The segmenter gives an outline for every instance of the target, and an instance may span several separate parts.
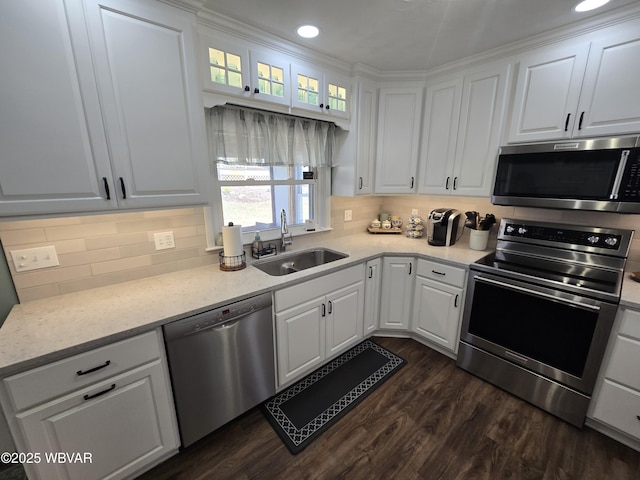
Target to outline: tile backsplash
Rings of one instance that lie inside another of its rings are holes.
[[[218,263],[218,251],[206,252],[206,239],[203,207],[26,220],[0,220],[0,235],[20,303],[199,266]],[[425,219],[434,208],[455,208],[463,212],[473,210],[482,214],[493,213],[498,220],[502,218],[532,219],[563,223],[593,225],[636,230],[640,225],[640,215],[622,215],[594,212],[581,212],[492,206],[488,198],[447,197],[439,196],[339,197],[331,197],[332,231],[301,237],[294,242],[297,249],[323,240],[365,231],[372,219],[382,212],[398,215],[406,220],[415,208]],[[55,246],[60,262],[58,267],[16,273],[9,251],[47,245]],[[153,233],[173,231],[177,248],[155,251]],[[632,243],[629,262],[640,262],[640,231]],[[352,221],[344,221],[344,209],[352,209]],[[495,226],[492,240],[495,241]]]
[[[0,222],[0,235],[16,290],[21,303],[29,301],[184,269],[210,264],[217,261],[217,252],[207,253],[203,208],[185,208],[157,211],[138,212]],[[61,266],[16,273],[10,251],[41,246],[54,245]],[[173,230],[176,248],[156,251],[153,233]]]

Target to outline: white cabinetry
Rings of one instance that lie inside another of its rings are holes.
[[[204,70],[203,83],[205,90],[220,93],[249,98],[265,102],[289,106],[291,97],[290,60],[286,55],[273,53],[256,46],[250,46],[246,43],[218,33],[210,33],[200,32],[199,37],[206,67]]]
[[[176,451],[179,445],[176,423],[161,335],[154,331],[3,379],[2,401],[19,450],[25,452],[39,452],[43,457],[43,461],[24,465],[31,479],[116,479],[129,477]],[[68,454],[91,454],[91,461],[54,463],[44,461],[45,454],[57,452]]]
[[[332,194],[347,196],[372,194],[374,181],[374,163],[376,140],[377,102],[377,87],[374,81],[362,77],[355,80],[355,113],[351,117],[351,130],[340,132],[339,137],[343,142],[338,149],[338,166],[332,169]]]
[[[351,92],[351,80],[344,76],[318,68],[312,65],[292,64],[291,69],[291,78],[294,85],[291,100],[292,109],[301,109],[325,115],[329,117],[349,118],[350,114]]]
[[[463,301],[463,292],[466,276],[465,270],[460,268],[421,259],[418,260],[411,327],[412,331],[431,343],[443,348],[449,354],[457,352]]]
[[[276,337],[279,386],[287,384],[307,373],[331,357],[357,343],[363,337],[364,301],[364,278],[363,265],[358,265],[322,277],[295,285],[275,292],[276,330]]]
[[[382,282],[382,266],[380,257],[367,262],[365,270],[365,292],[364,297],[365,301],[364,312],[364,328],[363,332],[365,336],[374,332],[378,327],[378,323],[380,312],[380,297]]]
[[[472,196],[487,196],[490,192],[496,156],[499,144],[510,72],[510,64],[498,63],[460,77],[427,85],[427,97],[421,151],[418,192],[422,194],[448,194]]]
[[[615,434],[615,438],[640,450],[640,376],[637,369],[640,364],[640,311],[620,307],[616,319],[600,374],[590,407],[589,416],[611,428]]]
[[[8,215],[102,210],[106,209],[156,207],[207,203],[202,191],[206,161],[204,124],[195,71],[192,30],[195,19],[189,14],[156,2],[95,1],[61,0],[48,2],[7,2],[0,7],[0,41],[11,48],[3,48],[0,59],[9,74],[1,75],[0,86],[6,121],[0,131],[0,142],[3,146],[3,161],[0,165],[0,202],[2,213]]]
[[[375,194],[399,194],[415,192],[420,136],[420,128],[422,112],[423,86],[400,86],[398,87],[384,87],[379,90],[377,141],[375,177]]]
[[[526,54],[521,57],[508,141],[513,142],[523,142],[604,135],[634,133],[640,130],[640,92],[637,86],[637,79],[640,74],[640,66],[637,61],[640,55],[640,18],[623,24],[605,28],[590,37],[597,39],[590,42],[588,38],[574,40]]]
[[[391,257],[387,256],[383,258],[382,275],[382,288],[380,304],[380,310],[379,325],[381,329],[402,330],[406,331],[409,327],[415,274],[415,258],[411,257]]]

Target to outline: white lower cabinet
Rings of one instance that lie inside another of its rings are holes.
[[[395,257],[387,256],[383,258],[382,275],[382,289],[380,303],[380,315],[379,324],[381,329],[402,330],[406,331],[409,327],[415,272],[415,258],[411,257]]]
[[[377,330],[380,312],[380,301],[382,274],[382,263],[380,257],[367,262],[365,270],[365,292],[364,297],[365,301],[364,312],[364,336],[370,334]]]
[[[640,311],[620,307],[616,318],[600,373],[592,399],[588,416],[596,420],[600,423],[612,429],[606,433],[640,451],[640,376],[637,369],[640,364]]]
[[[154,331],[4,379],[2,400],[18,449],[22,451],[41,455],[39,462],[24,464],[30,479],[113,479],[130,478],[176,451],[179,445],[177,426],[160,333]],[[39,392],[30,401],[27,395],[29,391]],[[50,382],[40,381],[49,376]]]
[[[463,288],[466,274],[463,269],[424,260],[419,260],[415,285],[411,330],[423,338],[453,353],[457,353],[463,301]]]
[[[279,387],[290,383],[322,364],[326,360],[354,345],[363,337],[364,303],[364,274],[363,265],[358,265],[322,277],[295,285],[275,292],[276,332],[278,375]]]

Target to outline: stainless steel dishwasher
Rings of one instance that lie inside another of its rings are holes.
[[[164,325],[164,334],[182,444],[184,448],[275,394],[275,368],[271,293],[249,298]]]

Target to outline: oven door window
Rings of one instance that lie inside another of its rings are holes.
[[[547,198],[563,199],[608,200],[614,183],[622,153],[620,149],[572,152],[561,152],[513,154],[500,155],[498,163],[494,193],[497,196]]]
[[[554,300],[477,281],[474,288],[472,311],[468,328],[469,333],[517,354],[548,365],[580,378],[582,377],[599,316],[599,312],[595,310],[588,310]]]

